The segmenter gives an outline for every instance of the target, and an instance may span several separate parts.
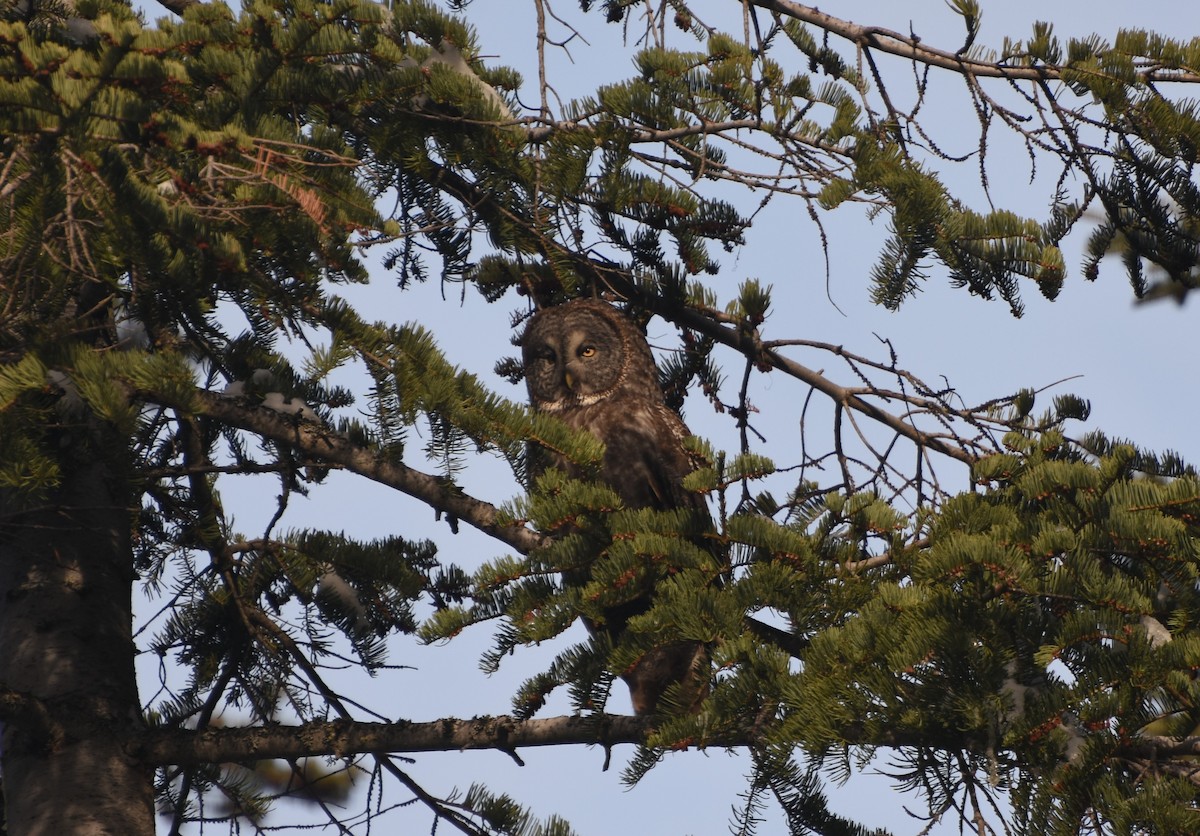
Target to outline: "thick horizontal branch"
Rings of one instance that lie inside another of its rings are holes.
[[[1052,65],[1022,66],[976,60],[959,53],[927,46],[914,36],[908,36],[883,28],[860,25],[832,16],[815,8],[787,0],[750,0],[753,6],[812,25],[850,41],[861,47],[874,49],[929,65],[972,76],[1037,81],[1062,80],[1062,68]],[[1153,66],[1140,73],[1144,81],[1163,82],[1200,83],[1200,73]]]
[[[276,725],[233,728],[211,728],[200,731],[152,728],[131,745],[131,753],[146,765],[183,765],[326,756],[343,757],[358,754],[406,754],[443,751],[494,750],[507,752],[539,746],[644,744],[654,727],[652,718],[608,714],[586,717],[572,715],[540,719],[519,720],[508,716],[480,717],[467,720],[448,718],[427,722],[378,723],[338,720],[293,726]],[[756,742],[749,733],[688,742],[690,746],[746,747]],[[893,747],[923,745],[913,734],[899,735],[887,732],[882,739],[868,745]],[[860,734],[860,730],[852,728],[851,735]]]
[[[393,488],[424,502],[436,510],[455,517],[523,553],[527,553],[542,544],[543,538],[531,529],[518,525],[500,525],[496,507],[467,494],[450,481],[412,468],[386,457],[378,450],[352,441],[328,427],[236,398],[227,397],[203,390],[196,390],[194,404],[169,404],[175,406],[196,408],[201,414],[301,450],[307,454],[341,466],[352,472]],[[153,400],[153,393],[146,393]]]
[[[210,764],[324,756],[345,757],[361,754],[408,754],[426,752],[493,750],[514,754],[518,749],[544,746],[644,744],[651,729],[650,718],[619,715],[602,715],[590,717],[570,716],[524,720],[501,716],[464,720],[449,718],[428,722],[375,723],[339,720],[294,726],[211,728],[201,731],[170,729],[151,729],[130,746],[131,754],[148,766]],[[1116,748],[1112,756],[1129,759],[1149,758],[1160,764],[1200,756],[1200,738],[1176,739],[1155,737],[1136,741]],[[848,745],[895,748],[919,747],[955,751],[980,750],[968,737],[957,740],[922,738],[913,732],[884,734],[880,740],[864,740],[861,728],[846,728]],[[755,744],[748,736],[692,742],[692,746],[746,747]]]
[[[407,753],[493,749],[506,752],[520,748],[559,745],[610,745],[643,743],[650,728],[648,718],[614,715],[592,717],[567,716],[523,721],[504,716],[463,720],[448,718],[430,722],[371,723],[339,720],[301,725],[208,729],[200,731],[158,729],[147,732],[133,748],[133,754],[148,765],[181,765],[324,756],[342,757],[357,754]]]

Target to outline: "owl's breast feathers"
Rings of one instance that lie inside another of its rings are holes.
[[[695,469],[696,464],[687,454],[683,444],[689,433],[679,416],[662,403],[635,403],[618,405],[610,403],[569,407],[559,414],[572,427],[589,432],[606,443],[600,479],[615,490],[627,507],[665,509],[704,506],[703,498],[682,488],[682,479]]]

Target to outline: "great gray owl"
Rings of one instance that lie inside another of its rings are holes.
[[[649,345],[631,320],[611,306],[599,300],[578,300],[540,311],[531,318],[521,338],[525,376],[532,405],[536,411],[553,413],[574,429],[587,430],[605,444],[600,476],[629,508],[694,509],[708,517],[703,498],[682,488],[682,479],[696,467],[683,444],[689,433],[681,418],[665,404]],[[635,713],[653,714],[664,691],[675,682],[681,683],[680,696],[685,708],[695,709],[708,691],[709,661],[706,649],[701,642],[683,641],[653,649],[642,656],[636,664],[620,674],[630,690]],[[605,631],[615,642],[630,618],[649,609],[652,589],[646,588],[636,600],[606,611],[604,624],[586,622],[590,632]],[[552,454],[543,466],[559,467],[572,477],[581,475],[569,461]]]

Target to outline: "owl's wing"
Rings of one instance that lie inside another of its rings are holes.
[[[608,481],[616,485],[626,504],[632,507],[649,507],[661,510],[688,509],[693,511],[701,528],[711,527],[710,513],[703,495],[683,489],[683,479],[699,465],[683,444],[690,433],[677,414],[664,405],[656,405],[642,414],[634,413],[626,424],[630,434],[619,438],[623,453],[615,463],[626,471],[619,476],[609,471]],[[629,688],[634,711],[639,715],[653,714],[663,709],[662,698],[674,687],[673,709],[691,713],[697,712],[710,689],[709,648],[701,641],[681,640],[650,649],[629,669],[619,673]],[[619,633],[630,618],[647,610],[652,602],[648,595],[606,614]],[[711,550],[712,544],[701,537],[696,544]]]

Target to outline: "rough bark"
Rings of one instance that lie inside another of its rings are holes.
[[[505,716],[462,719],[447,718],[430,722],[409,722],[379,723],[342,720],[309,723],[302,726],[277,726],[230,728],[211,728],[201,731],[161,729],[149,730],[136,750],[147,762],[181,765],[276,758],[289,759],[325,755],[340,757],[362,753],[408,753],[489,749],[512,752],[519,748],[566,745],[643,744],[651,724],[646,718],[620,715],[596,716],[568,716],[528,720],[519,720]]]
[[[0,688],[20,697],[7,701],[18,708],[4,712],[2,768],[8,836],[83,834],[153,835],[152,773],[125,751],[124,743],[144,728],[135,682],[131,611],[130,492],[117,467],[78,448],[98,449],[95,436],[80,445],[78,436],[64,439],[64,470],[59,488],[35,507],[23,508],[15,496],[0,491]],[[124,449],[120,438],[108,438],[112,445],[111,450]]]

